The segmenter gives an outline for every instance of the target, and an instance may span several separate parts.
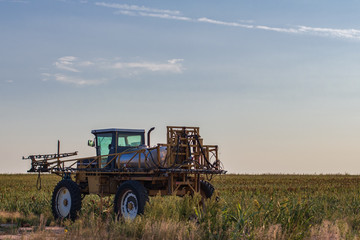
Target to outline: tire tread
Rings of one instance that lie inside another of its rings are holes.
[[[120,218],[120,212],[119,214],[120,208],[118,205],[119,199],[125,189],[129,189],[133,190],[135,194],[138,198],[138,214],[143,214],[144,212],[144,208],[147,201],[149,200],[147,191],[145,187],[139,182],[134,180],[129,180],[124,182],[119,186],[114,199],[114,211]]]
[[[71,180],[63,179],[55,186],[52,197],[52,212],[55,219],[60,219],[63,217],[59,215],[56,208],[56,196],[58,192],[62,187],[66,187],[69,190],[71,198],[71,206],[69,215],[64,218],[70,218],[73,222],[78,217],[78,213],[81,209],[81,195],[79,186],[73,181]]]
[[[211,198],[211,197],[213,194],[215,190],[215,189],[212,184],[207,181],[203,180],[200,180],[200,188],[203,192],[204,193],[206,198]]]

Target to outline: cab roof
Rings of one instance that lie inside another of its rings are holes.
[[[92,130],[91,133],[94,134],[101,133],[118,132],[135,133],[145,133],[145,130],[143,129],[123,129],[113,128],[109,128],[107,129],[102,129]]]

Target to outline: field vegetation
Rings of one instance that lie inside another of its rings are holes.
[[[32,226],[34,231],[26,236],[34,239],[53,237],[60,239],[176,239],[357,239],[360,234],[360,176],[342,175],[227,175],[215,177],[211,182],[216,188],[215,196],[205,202],[204,206],[200,203],[200,196],[179,198],[174,196],[160,197],[152,197],[146,207],[144,215],[138,217],[133,221],[116,220],[113,213],[112,197],[102,197],[95,195],[86,196],[83,200],[81,213],[79,219],[74,222],[67,220],[60,222],[55,221],[51,212],[51,194],[60,177],[44,174],[42,178],[42,189],[37,191],[36,186],[37,175],[0,175],[0,225],[13,224],[11,228],[0,227],[0,234],[17,234],[20,227],[27,226]],[[62,226],[64,230],[60,233],[49,232],[44,230],[46,226]]]

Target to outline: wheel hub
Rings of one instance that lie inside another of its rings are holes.
[[[124,218],[133,219],[137,216],[138,212],[138,200],[136,196],[133,191],[129,190],[122,195],[120,208],[121,210],[121,214]]]
[[[63,218],[67,217],[70,213],[71,207],[71,196],[69,191],[66,187],[62,187],[57,193],[56,198],[56,209],[60,217],[61,216]]]
[[[133,202],[128,202],[127,207],[130,211],[134,208],[134,206]]]

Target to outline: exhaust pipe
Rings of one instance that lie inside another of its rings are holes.
[[[150,128],[147,134],[147,144],[149,148],[150,146],[150,134],[155,128],[156,127],[152,127],[151,130]]]

